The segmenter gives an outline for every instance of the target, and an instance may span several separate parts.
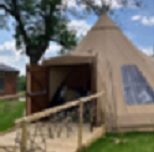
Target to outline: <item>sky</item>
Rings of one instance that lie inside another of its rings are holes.
[[[154,44],[154,0],[143,0],[143,5],[141,8],[137,8],[132,6],[124,9],[121,12],[121,6],[113,0],[111,0],[112,2],[112,9],[114,13],[114,15],[110,15],[110,16],[116,24],[120,27],[123,32],[132,42],[135,46],[148,55],[153,55],[154,51],[153,52]],[[14,30],[12,26],[9,30],[0,29],[0,63],[2,63],[7,64],[16,68],[19,70],[21,75],[25,75],[25,68],[29,61],[25,54],[21,54],[21,52],[16,49],[15,44],[15,39],[13,38]],[[71,18],[71,19],[68,25],[68,28],[72,29],[76,31],[77,31],[77,35],[78,37],[83,36],[87,35],[86,34],[95,23],[97,21],[97,17],[93,14],[88,14],[86,19],[81,19]],[[57,55],[58,50],[60,50],[60,46],[54,43],[50,43],[50,45],[47,51],[46,50],[45,58],[48,58],[53,57]],[[69,0],[69,4],[68,2],[69,7],[73,7],[76,8],[78,7],[74,0]],[[97,0],[98,3],[99,0]],[[66,1],[68,0],[63,0]]]

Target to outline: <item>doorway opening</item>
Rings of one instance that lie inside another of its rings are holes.
[[[75,65],[66,65],[54,66],[50,67],[50,73],[49,96],[49,108],[62,105],[67,103],[68,102],[76,100],[82,97],[84,97],[92,94],[96,92],[96,85],[94,77],[95,75],[95,70],[93,65],[89,63],[85,64]]]

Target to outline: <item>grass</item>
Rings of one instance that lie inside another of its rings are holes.
[[[11,128],[13,127],[14,121],[18,118],[22,117],[24,112],[25,102],[13,101],[0,101],[0,132],[6,131]]]
[[[154,132],[152,133],[135,133],[117,134],[109,134],[93,143],[90,147],[82,151],[83,152],[154,152]]]

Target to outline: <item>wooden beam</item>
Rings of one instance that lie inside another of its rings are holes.
[[[18,99],[26,96],[25,95],[25,94],[21,95],[11,95],[0,97],[0,101],[7,100],[11,100]]]

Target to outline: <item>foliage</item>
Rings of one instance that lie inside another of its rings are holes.
[[[20,76],[18,77],[17,86],[17,91],[20,92],[25,92],[26,90],[26,77],[24,76]]]
[[[62,7],[62,0],[6,0],[1,0],[0,3],[0,10],[3,10],[5,14],[3,16],[3,21],[1,18],[1,25],[3,25],[3,27],[6,27],[10,16],[14,18],[14,24],[16,44],[18,50],[21,50],[25,52],[30,58],[31,63],[37,63],[45,52],[46,50],[49,46],[51,41],[53,41],[59,44],[65,49],[70,49],[74,46],[76,45],[76,36],[74,32],[69,30],[68,30],[67,26],[68,20],[67,15],[67,11],[66,9]]]
[[[152,132],[150,133],[134,133],[116,134],[109,134],[102,138],[98,140],[94,143],[88,148],[83,150],[83,152],[153,152],[154,146],[153,141],[154,143],[154,131],[152,134]]]
[[[13,127],[14,123],[15,120],[23,116],[24,112],[25,102],[11,101],[0,101],[0,132],[5,131],[6,131],[11,128]]]

